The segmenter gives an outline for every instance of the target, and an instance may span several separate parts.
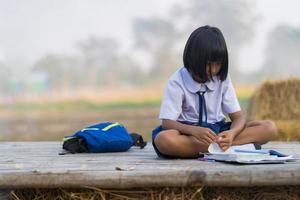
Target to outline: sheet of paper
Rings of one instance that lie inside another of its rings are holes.
[[[255,150],[255,148],[254,144],[250,144],[238,145],[229,147],[226,151],[223,151],[217,143],[213,143],[209,145],[208,151],[209,153],[218,154],[237,154],[237,152],[235,152],[235,149],[244,150]]]

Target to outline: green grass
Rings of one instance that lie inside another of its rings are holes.
[[[0,105],[0,110],[55,110],[94,110],[109,109],[132,108],[152,107],[156,107],[160,106],[161,101],[160,99],[156,99],[154,100],[147,100],[138,102],[134,101],[124,101],[109,103],[98,103],[92,102],[85,100],[80,100],[64,102],[41,103],[19,103],[8,105]],[[242,108],[245,109],[248,105],[249,101],[249,97],[239,97],[239,101]]]
[[[124,101],[109,103],[97,103],[84,100],[78,100],[74,101],[50,103],[19,103],[8,105],[0,105],[0,110],[51,110],[55,109],[60,110],[92,110],[109,109],[130,108],[153,107],[156,107],[160,105],[160,100],[150,100],[138,102],[132,101]]]

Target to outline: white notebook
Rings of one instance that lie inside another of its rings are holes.
[[[213,143],[209,146],[208,151],[210,153],[204,154],[204,158],[206,159],[219,161],[230,162],[242,163],[246,164],[267,163],[283,163],[290,160],[294,160],[293,156],[284,156],[280,153],[276,151],[272,150],[272,151],[266,149],[260,150],[256,150],[253,144],[246,144],[242,145],[232,146],[228,149],[225,151],[222,150],[217,143]],[[276,155],[273,154],[275,153]]]

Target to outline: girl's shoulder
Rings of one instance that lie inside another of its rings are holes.
[[[225,80],[223,81],[220,82],[225,86],[231,85],[232,84],[230,75],[228,74]]]
[[[170,84],[174,83],[178,85],[182,85],[183,83],[182,72],[183,68],[180,68],[177,70],[169,77],[168,82],[169,84],[172,83]]]
[[[176,81],[180,80],[181,82],[182,78],[182,74],[185,69],[186,68],[182,67],[178,69],[170,76],[169,80],[175,80]]]

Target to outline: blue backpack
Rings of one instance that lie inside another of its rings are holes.
[[[119,152],[126,151],[132,146],[138,146],[143,149],[147,143],[143,139],[141,135],[134,133],[129,134],[125,127],[122,124],[109,122],[101,123],[87,127],[77,132],[71,136],[65,136],[63,140],[63,147],[67,152],[74,153],[92,153],[115,152]],[[64,152],[60,154],[65,154]]]

